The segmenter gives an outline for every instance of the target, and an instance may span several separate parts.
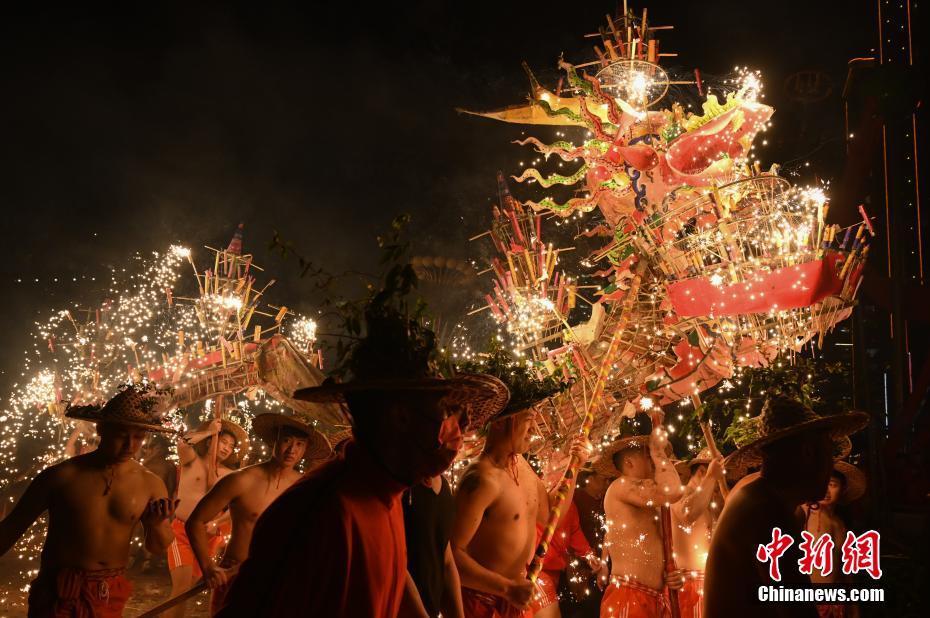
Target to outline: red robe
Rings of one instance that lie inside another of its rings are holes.
[[[404,590],[406,573],[406,552],[403,514],[400,499],[404,486],[389,477],[359,444],[349,443],[343,457],[323,465],[298,482],[267,508],[256,524],[248,558],[243,564],[225,599],[226,606],[216,615],[225,618],[236,616],[362,616],[374,618],[394,618],[399,610]]]
[[[549,549],[544,558],[543,570],[559,572],[566,569],[574,556],[583,560],[592,550],[582,528],[578,509],[575,503],[571,502],[566,513],[563,517],[552,538]]]

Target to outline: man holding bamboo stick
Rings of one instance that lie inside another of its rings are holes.
[[[671,506],[673,545],[678,566],[684,570],[684,585],[679,594],[682,618],[696,618],[701,615],[700,610],[703,602],[704,570],[714,525],[723,505],[723,498],[717,491],[718,481],[723,478],[724,466],[722,456],[713,457],[709,448],[705,448],[694,458],[675,466],[682,478],[687,478],[687,484],[680,500]]]
[[[241,427],[229,420],[214,419],[203,423],[180,439],[177,445],[179,458],[177,496],[179,502],[172,525],[175,536],[175,540],[168,549],[168,562],[172,583],[171,597],[176,596],[188,590],[202,575],[185,529],[185,523],[198,503],[219,479],[234,471],[240,460],[248,449],[247,441],[248,435]],[[218,552],[231,528],[226,517],[224,521],[213,521],[208,527],[210,556]],[[171,616],[178,618],[184,615],[185,603],[180,603],[171,610]]]
[[[557,601],[555,583],[540,579],[538,587],[527,579],[527,566],[532,557],[541,531],[547,523],[550,501],[545,485],[523,456],[529,449],[531,433],[536,414],[535,408],[518,398],[515,406],[509,406],[490,424],[484,451],[465,472],[456,496],[457,510],[452,537],[453,552],[460,574],[464,610],[467,618],[509,618],[524,615],[524,611],[531,607],[529,615]],[[584,462],[590,453],[590,446],[586,439],[578,438],[572,444],[569,453]]]
[[[606,448],[594,465],[595,470],[606,476],[616,477],[605,494],[605,513],[607,521],[605,545],[611,560],[611,571],[609,584],[603,596],[600,614],[602,618],[623,616],[629,618],[665,618],[670,615],[670,605],[665,589],[679,590],[683,583],[682,570],[667,571],[664,556],[663,540],[658,521],[659,508],[673,503],[681,497],[683,489],[677,472],[666,454],[667,434],[658,421],[659,416],[653,416],[653,430],[650,436],[634,436],[618,440]]]
[[[302,473],[294,468],[303,460],[311,465],[323,462],[332,452],[326,438],[311,426],[292,416],[267,412],[254,418],[253,430],[273,451],[270,459],[224,476],[198,503],[185,524],[188,537],[207,586],[212,589],[211,614],[215,614],[223,607],[225,594],[234,575],[234,569],[246,559],[255,523],[266,508],[301,477]],[[230,541],[219,564],[214,562],[208,527],[227,508],[230,512],[232,527]]]

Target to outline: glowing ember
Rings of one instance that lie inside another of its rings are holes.
[[[317,323],[313,320],[307,317],[302,316],[292,322],[288,330],[287,336],[295,345],[299,350],[309,350],[312,345],[316,340]]]
[[[524,298],[519,296],[514,296],[514,308],[507,321],[507,329],[509,333],[518,338],[526,340],[532,339],[542,333],[549,321],[554,317],[553,313],[555,308],[554,303],[547,298],[535,297]]]

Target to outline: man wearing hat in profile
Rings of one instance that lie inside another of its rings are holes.
[[[681,569],[666,573],[661,532],[658,515],[660,507],[670,505],[680,498],[683,489],[677,471],[666,453],[668,446],[667,433],[659,421],[659,415],[653,415],[653,432],[648,436],[634,436],[617,440],[604,450],[593,466],[600,474],[616,478],[607,490],[604,503],[607,526],[604,543],[611,560],[610,580],[602,598],[600,614],[602,618],[622,616],[633,618],[666,618],[669,608],[665,588],[676,590],[681,588],[683,581]]]
[[[846,537],[847,529],[845,523],[836,510],[836,506],[849,504],[861,498],[865,494],[866,484],[865,475],[856,466],[841,460],[835,462],[825,496],[815,504],[805,505],[806,519],[805,529],[816,539],[825,534],[829,534],[833,542],[833,570],[825,575],[815,565],[811,574],[811,581],[816,584],[830,584],[850,581],[849,576],[845,576],[839,566],[842,559],[841,549]],[[836,604],[820,604],[817,609],[821,618],[844,618],[849,615],[858,615],[858,611],[852,605]]]
[[[68,459],[44,470],[32,482],[10,515],[0,523],[0,555],[9,550],[35,520],[47,510],[49,514],[47,537],[41,554],[41,566],[37,577],[31,584],[29,598],[29,617],[90,616],[105,618],[121,616],[133,587],[124,574],[128,562],[133,529],[141,522],[145,535],[145,546],[152,553],[165,551],[173,536],[168,521],[176,505],[168,496],[164,483],[134,459],[141,447],[147,432],[172,431],[162,423],[169,401],[168,393],[149,387],[130,384],[103,406],[70,407],[65,416],[95,423],[101,442],[95,451]]]
[[[314,428],[294,417],[275,413],[266,413],[254,418],[253,426],[254,433],[273,450],[268,460],[223,476],[199,502],[184,525],[193,551],[207,584],[213,591],[211,610],[214,614],[222,607],[227,586],[235,575],[229,571],[245,560],[255,523],[267,507],[303,475],[294,468],[304,459],[310,467],[330,457],[331,449],[325,437]],[[219,565],[215,564],[207,529],[209,524],[228,508],[232,521],[231,537]]]
[[[370,618],[395,618],[404,606],[420,605],[408,573],[401,497],[405,489],[447,470],[463,444],[462,429],[468,425],[470,409],[501,410],[509,398],[505,385],[490,376],[461,375],[447,380],[437,377],[430,363],[436,350],[435,335],[394,307],[395,294],[405,294],[394,281],[394,287],[376,292],[364,311],[365,336],[357,341],[348,358],[349,382],[329,383],[294,393],[297,399],[320,402],[345,401],[352,424],[353,438],[341,450],[341,456],[317,468],[295,484],[266,509],[255,526],[249,552],[217,616],[356,616]]]
[[[723,476],[724,465],[722,457],[713,458],[709,448],[705,447],[694,459],[675,464],[681,478],[687,480],[681,499],[671,506],[672,537],[677,566],[683,570],[685,582],[679,594],[680,609],[682,618],[700,618],[703,602],[704,570],[714,525],[723,506],[723,498],[716,489]]]
[[[187,433],[179,439],[177,445],[179,458],[177,492],[178,503],[172,526],[176,539],[168,549],[168,563],[172,584],[171,597],[176,596],[188,590],[202,575],[184,525],[198,503],[219,479],[233,472],[248,450],[248,435],[242,427],[227,419],[213,419],[202,423],[194,430]],[[230,530],[228,517],[224,516],[208,525],[210,555],[219,552]],[[179,618],[184,615],[186,603],[181,602],[166,613],[170,616]],[[214,460],[213,445],[216,441]]]
[[[861,412],[844,413],[821,417],[797,400],[778,395],[767,400],[759,417],[760,427],[759,437],[726,458],[727,477],[735,479],[744,476],[749,469],[761,465],[761,475],[730,492],[713,536],[706,566],[704,615],[772,617],[790,616],[817,617],[817,611],[813,604],[793,603],[759,603],[757,594],[760,587],[781,584],[786,586],[810,584],[810,578],[797,569],[798,550],[803,524],[801,505],[820,500],[826,492],[832,470],[835,444],[868,424],[868,415]],[[774,582],[769,573],[769,564],[756,559],[758,547],[771,542],[776,527],[796,541],[781,558],[781,582]]]
[[[450,542],[456,514],[455,498],[446,479],[440,474],[410,487],[404,494],[403,503],[408,570],[423,605],[423,609],[428,617],[460,618],[464,616],[461,583]],[[469,409],[469,422],[465,434],[482,429],[491,417],[499,412],[498,402],[490,401],[490,406],[486,405],[480,408],[473,406]]]
[[[564,388],[556,379],[537,380],[522,363],[514,363],[500,350],[495,350],[482,368],[501,378],[511,392],[511,403],[490,421],[483,451],[464,473],[456,495],[457,510],[452,535],[452,546],[462,585],[463,607],[467,618],[506,618],[529,615],[557,602],[556,583],[541,577],[535,585],[527,579],[527,567],[534,553],[540,533],[548,522],[550,498],[545,485],[523,456],[529,451],[538,405]],[[589,454],[590,446],[586,439],[576,438],[569,449],[584,464]],[[572,498],[570,494],[566,498],[567,504]]]

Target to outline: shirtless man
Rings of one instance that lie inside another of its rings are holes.
[[[723,458],[712,458],[709,449],[705,448],[692,460],[684,463],[679,469],[686,468],[691,471],[682,498],[671,507],[672,534],[676,563],[684,571],[685,583],[679,594],[681,618],[699,618],[703,601],[704,568],[715,522],[723,505],[723,499],[716,490],[719,480],[723,478]]]
[[[215,419],[201,424],[196,430],[189,432],[177,442],[179,460],[177,497],[179,501],[172,525],[175,538],[168,551],[168,562],[172,583],[171,597],[177,596],[187,590],[203,575],[195,558],[185,528],[185,523],[197,504],[219,479],[234,471],[234,467],[247,449],[247,435],[243,429],[231,421]],[[208,529],[211,555],[218,551],[228,533],[228,521],[219,520],[210,523]],[[176,618],[183,617],[186,603],[180,603],[167,613]],[[215,468],[213,464],[212,444],[213,439],[217,440]]]
[[[168,496],[173,498],[176,494],[178,477],[176,465],[169,460],[170,454],[170,441],[162,435],[155,434],[150,436],[146,441],[140,453],[141,463],[150,471],[161,479],[166,487]],[[164,568],[167,558],[165,553],[152,554],[143,547],[139,547],[134,553],[134,568],[143,573],[153,569]]]
[[[29,599],[29,617],[89,615],[105,618],[120,616],[132,590],[130,582],[124,575],[130,552],[130,544],[136,524],[142,523],[147,549],[152,552],[164,551],[173,538],[168,518],[173,514],[175,503],[169,499],[163,482],[134,459],[148,431],[167,431],[151,404],[165,401],[151,390],[130,385],[103,406],[87,406],[69,409],[67,416],[97,423],[100,445],[95,451],[68,459],[41,472],[30,485],[9,516],[0,523],[0,555],[7,552],[43,512],[48,511],[48,531],[41,555],[41,566],[37,577],[31,584]]]
[[[667,433],[659,422],[654,422],[654,429],[650,436],[635,436],[619,440],[607,448],[595,464],[595,470],[606,476],[620,476],[612,482],[605,495],[605,511],[607,526],[604,543],[611,560],[610,582],[603,596],[600,617],[658,618],[668,616],[668,602],[664,588],[675,590],[682,588],[683,580],[681,569],[666,573],[658,508],[678,501],[683,490],[677,471],[666,455]]]
[[[532,407],[511,413],[506,412],[489,426],[484,450],[477,460],[465,471],[456,496],[457,511],[451,542],[462,585],[463,606],[467,618],[519,617],[533,600],[535,586],[527,578],[527,567],[534,553],[539,532],[544,528],[549,514],[550,498],[542,481],[522,456],[530,447],[530,431],[535,419],[536,410]],[[571,454],[585,461],[591,448],[585,439],[572,442]]]
[[[222,608],[227,586],[235,575],[229,571],[246,560],[254,526],[261,513],[303,474],[294,468],[306,455],[312,465],[323,461],[331,452],[328,442],[317,430],[295,418],[281,414],[266,413],[256,417],[253,423],[254,432],[273,450],[271,459],[224,476],[199,502],[187,520],[185,528],[199,566],[209,587],[214,590],[210,612],[214,614]],[[232,521],[232,533],[221,563],[217,565],[211,552],[208,525],[228,507]]]
[[[749,468],[761,465],[761,475],[730,493],[715,529],[706,564],[704,616],[753,616],[757,618],[794,617],[817,617],[817,611],[813,604],[759,602],[758,595],[769,586],[809,586],[811,578],[798,572],[797,563],[800,553],[798,548],[803,522],[802,504],[819,500],[825,495],[832,468],[834,442],[864,427],[868,421],[868,415],[858,412],[821,417],[798,401],[781,396],[769,398],[759,416],[760,437],[728,456],[726,464],[728,478],[741,478]],[[770,574],[770,562],[759,562],[757,555],[758,547],[771,543],[775,527],[796,541],[780,558],[780,581],[774,581]]]
[[[805,505],[806,519],[805,529],[816,539],[825,533],[830,535],[834,543],[833,570],[826,576],[815,566],[811,575],[811,581],[816,584],[851,583],[851,578],[843,574],[838,566],[843,562],[841,549],[846,537],[846,524],[836,511],[836,506],[854,501],[861,497],[865,490],[865,477],[861,471],[853,465],[843,461],[836,461],[829,481],[825,497],[818,502],[815,508]],[[859,616],[858,606],[839,604],[819,604],[818,609],[821,618],[842,618]]]

